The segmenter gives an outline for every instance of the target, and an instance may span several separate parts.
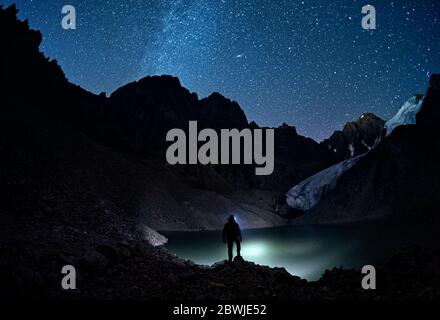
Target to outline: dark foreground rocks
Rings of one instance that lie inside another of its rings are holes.
[[[320,280],[311,282],[289,274],[284,268],[271,268],[236,259],[232,263],[220,262],[211,267],[196,265],[189,261],[180,259],[160,247],[154,247],[134,234],[128,236],[115,232],[108,235],[61,225],[48,221],[35,221],[9,226],[2,224],[0,235],[9,237],[7,241],[3,236],[0,246],[0,299],[87,300],[91,299],[216,300],[242,299],[259,300],[375,300],[438,299],[440,295],[440,261],[438,252],[429,253],[418,249],[406,249],[384,264],[376,266],[377,276],[377,290],[362,290],[361,285],[362,273],[358,270],[348,270],[337,268],[325,272]],[[61,270],[64,265],[74,265],[77,271],[77,290],[66,291],[61,288]],[[21,229],[20,234],[16,227]]]

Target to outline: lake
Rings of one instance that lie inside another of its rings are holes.
[[[400,225],[390,222],[370,223],[339,225],[317,226],[292,226],[247,230],[242,230],[243,239],[241,252],[244,259],[263,265],[283,267],[290,273],[309,280],[318,280],[325,270],[341,266],[346,268],[359,267],[368,264],[375,264],[387,259],[402,248],[417,245],[424,246],[433,244],[435,234],[435,230],[429,230],[429,226]],[[227,259],[227,251],[226,246],[222,241],[221,231],[173,232],[161,231],[170,240],[165,246],[169,251],[182,258],[191,260],[198,264],[211,265],[216,262]],[[234,244],[234,255],[236,254]]]

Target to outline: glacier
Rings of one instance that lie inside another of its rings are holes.
[[[387,136],[397,127],[401,125],[416,124],[416,115],[421,108],[423,101],[423,95],[416,95],[407,100],[403,105],[393,117],[385,123],[386,135]]]
[[[289,207],[299,210],[304,211],[308,210],[317,204],[325,195],[336,187],[338,178],[345,172],[355,165],[363,155],[358,155],[358,156],[351,158],[334,165],[315,174],[304,180],[290,189],[286,195],[286,201]]]

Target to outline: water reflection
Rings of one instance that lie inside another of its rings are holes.
[[[261,242],[253,242],[249,243],[243,244],[242,249],[242,253],[243,257],[247,257],[251,259],[262,256],[267,255],[269,246]]]
[[[242,255],[245,260],[274,267],[283,267],[292,274],[311,280],[317,280],[325,270],[340,266],[348,268],[353,267],[359,267],[366,264],[373,264],[390,255],[403,245],[407,245],[412,242],[419,242],[427,239],[423,232],[417,232],[413,226],[409,228],[383,224],[364,224],[360,225],[330,226],[297,226],[252,230],[243,230]],[[183,258],[189,259],[200,264],[210,265],[227,258],[227,248],[223,243],[220,231],[201,231],[199,232],[161,232],[170,240],[166,246],[170,251]]]

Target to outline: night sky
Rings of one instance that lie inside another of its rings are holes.
[[[28,19],[31,27],[42,31],[44,39],[41,49],[48,57],[58,60],[69,80],[95,93],[104,92],[110,93],[123,84],[152,74],[171,74],[179,77],[182,84],[203,98],[215,90],[241,104],[249,119],[265,126],[277,126],[284,122],[296,126],[299,133],[320,140],[328,136],[346,122],[356,119],[364,112],[372,112],[386,119],[390,118],[412,94],[425,92],[430,74],[440,71],[440,1],[396,1],[262,0],[197,0],[181,1],[159,0],[94,1],[86,0],[0,0],[0,4],[8,5],[15,2],[20,10],[19,18]],[[375,5],[377,13],[377,29],[372,32],[361,28],[361,7],[367,4]],[[61,26],[61,8],[67,4],[75,5],[77,13],[77,30],[64,30]]]

